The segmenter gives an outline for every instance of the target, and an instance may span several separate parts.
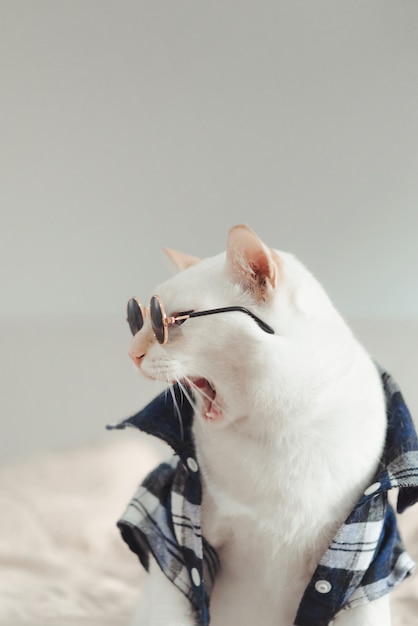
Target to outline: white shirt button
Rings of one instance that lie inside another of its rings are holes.
[[[192,568],[191,573],[191,577],[193,582],[195,586],[200,586],[201,580],[201,578],[198,570],[196,569],[198,568]]]
[[[322,594],[325,594],[330,592],[332,588],[332,586],[330,582],[325,580],[320,580],[316,582],[315,587],[316,591]]]
[[[371,485],[364,491],[364,495],[367,496],[371,495],[378,491],[381,486],[381,484],[380,482],[376,482]]]
[[[199,468],[197,463],[195,459],[191,457],[190,456],[187,460],[187,464],[189,468],[192,472],[197,472]]]

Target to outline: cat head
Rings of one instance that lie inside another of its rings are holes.
[[[203,260],[181,253],[166,249],[167,254],[180,272],[154,289],[169,319],[165,344],[157,340],[148,311],[141,330],[134,335],[129,352],[130,357],[146,377],[170,383],[179,381],[187,392],[192,391],[196,404],[196,411],[206,422],[220,426],[247,416],[248,412],[256,410],[261,398],[275,397],[278,387],[278,381],[287,367],[297,367],[297,358],[304,359],[301,354],[289,351],[289,342],[295,347],[313,320],[333,318],[337,314],[319,284],[292,255],[278,252],[266,246],[252,230],[243,224],[231,229],[228,235],[226,253]],[[221,308],[228,310],[212,314],[206,312]],[[187,317],[191,312],[205,315]]]

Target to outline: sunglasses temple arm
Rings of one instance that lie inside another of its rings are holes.
[[[170,325],[176,323],[177,321],[181,321],[189,319],[191,317],[197,316],[190,313],[186,314],[175,316],[168,317],[162,318],[166,320],[166,324]]]
[[[269,334],[275,334],[275,332],[273,328],[269,325],[260,319],[250,313],[251,316],[256,322],[262,330]]]
[[[201,311],[193,312],[185,316],[184,319],[214,314],[228,312],[228,311],[243,312],[249,315],[258,325],[263,331],[269,334],[276,334],[273,328],[256,316],[250,311],[244,307],[237,306],[235,307],[229,307],[207,310],[209,311]]]

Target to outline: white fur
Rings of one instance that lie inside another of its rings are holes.
[[[211,599],[211,626],[292,626],[301,597],[322,554],[373,476],[382,449],[386,427],[383,394],[376,368],[329,300],[319,283],[292,255],[263,248],[271,267],[260,291],[255,284],[257,270],[248,264],[248,232],[243,230],[243,242],[229,241],[228,253],[192,265],[155,289],[169,314],[236,305],[244,305],[275,329],[275,335],[264,333],[250,317],[239,311],[188,320],[178,328],[170,328],[168,342],[164,347],[155,341],[149,321],[133,339],[130,353],[146,377],[169,381],[202,377],[208,379],[217,391],[215,400],[221,411],[220,419],[204,419],[203,399],[197,401],[194,433],[198,458],[203,475],[203,532],[207,540],[217,549],[222,564]],[[153,567],[149,592],[143,595],[150,605],[136,622],[140,626],[193,626],[184,597]],[[387,599],[344,612],[334,620],[338,626],[389,626],[390,620]]]

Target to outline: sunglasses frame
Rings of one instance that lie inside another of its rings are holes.
[[[150,305],[147,307],[143,306],[139,300],[135,297],[130,298],[127,305],[127,320],[133,335],[136,335],[143,327],[146,316],[149,315],[154,334],[157,340],[161,345],[165,345],[168,341],[168,327],[191,318],[229,312],[242,312],[250,316],[264,332],[271,334],[275,334],[274,329],[245,307],[237,306],[224,307],[200,311],[192,311],[175,316],[167,316],[162,302],[159,296],[153,295],[150,300]],[[131,302],[133,302],[137,305],[142,318],[142,322],[140,326],[130,319],[130,314],[132,310]],[[152,314],[153,308],[162,319],[157,326]]]

